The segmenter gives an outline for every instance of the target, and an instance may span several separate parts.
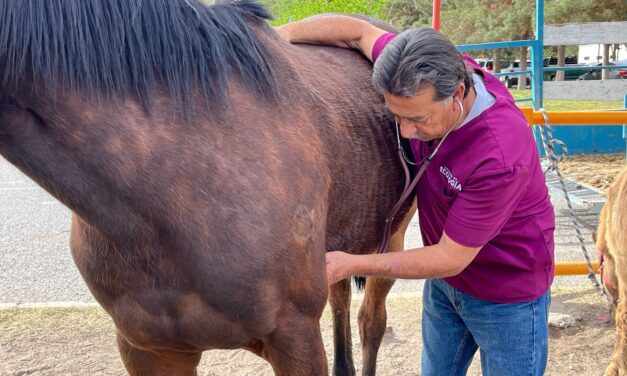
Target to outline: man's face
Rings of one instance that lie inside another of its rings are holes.
[[[435,88],[430,85],[412,97],[406,97],[396,96],[388,93],[384,93],[386,105],[389,110],[395,117],[397,122],[399,123],[401,136],[405,138],[416,138],[422,141],[429,141],[442,138],[450,127],[457,121],[460,113],[460,109],[458,105],[449,100],[435,101]],[[454,95],[458,96],[461,92],[459,89]]]

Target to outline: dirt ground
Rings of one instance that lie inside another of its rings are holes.
[[[17,308],[0,310],[0,375],[125,375],[124,369],[115,347],[114,327],[111,320],[99,307],[65,309]],[[599,375],[609,360],[613,346],[614,336],[613,326],[603,321],[607,316],[607,307],[600,295],[591,288],[570,288],[553,292],[552,312],[573,315],[577,320],[572,327],[550,329],[550,351],[547,375]],[[418,375],[420,367],[420,299],[418,294],[392,295],[388,300],[388,327],[378,358],[378,375]],[[233,375],[242,376],[273,375],[270,365],[245,350],[234,351],[209,351],[204,353],[199,369],[199,375]],[[321,323],[326,350],[331,364],[332,351],[331,344],[332,336],[330,315],[328,309],[323,314]],[[354,352],[358,370],[360,367],[359,336],[353,327]],[[352,322],[354,328],[360,300],[355,299],[352,306]],[[468,375],[480,375],[479,362],[476,358]]]
[[[618,174],[621,169],[625,164],[625,154],[584,154],[569,156],[565,157],[559,164],[560,171],[569,178],[583,183],[605,192]]]

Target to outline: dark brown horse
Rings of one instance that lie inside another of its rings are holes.
[[[325,272],[325,250],[368,252],[376,250],[387,213],[402,192],[404,177],[397,155],[391,120],[370,83],[371,64],[354,52],[324,47],[287,45],[266,22],[267,11],[249,0],[207,7],[196,0],[0,0],[0,153],[73,211],[71,251],[90,292],[115,321],[119,349],[126,368],[133,375],[193,375],[203,350],[247,348],[269,361],[278,375],[321,375],[328,371],[318,323],[328,294]],[[359,314],[365,374],[373,374],[376,355],[385,327],[384,300],[392,281],[368,279],[364,304]],[[350,292],[349,280],[330,287],[335,325],[335,374],[354,374],[348,320]],[[397,217],[392,250],[402,249],[402,236],[408,220],[409,202]]]

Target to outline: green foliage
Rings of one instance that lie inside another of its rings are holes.
[[[441,30],[456,44],[491,42],[526,39],[532,38],[535,26],[536,6],[536,0],[449,0],[442,1],[441,18]],[[545,24],[557,24],[573,22],[595,22],[627,20],[627,1],[623,0],[545,0]],[[413,27],[423,27],[431,25],[432,0],[389,0],[390,19],[395,26],[402,30]]]
[[[360,14],[386,20],[388,17],[387,13],[389,1],[385,0],[265,0],[261,2],[270,8],[275,17],[274,25],[280,25],[292,21],[296,21],[311,16],[324,13]]]
[[[534,37],[536,11],[536,0],[449,0],[441,2],[441,30],[455,44],[479,43],[530,39]],[[418,27],[430,27],[432,22],[432,0],[262,0],[272,11],[276,18],[274,26],[322,13],[357,13],[381,19],[394,25],[400,30]],[[552,24],[575,22],[593,22],[627,20],[627,0],[545,0],[545,23]],[[501,49],[500,58],[505,60],[518,59],[527,52],[516,49]],[[492,57],[493,51],[476,51],[472,54],[477,57]],[[556,47],[547,47],[545,54],[549,56],[556,56]],[[577,54],[577,47],[567,47],[566,55],[573,55]]]
[[[456,44],[503,41],[532,38],[535,25],[535,0],[448,0],[441,2],[442,31]],[[391,23],[401,30],[409,28],[431,26],[432,12],[432,0],[262,0],[272,11],[276,18],[275,25],[297,20],[321,13],[356,13],[374,17]],[[627,1],[621,0],[545,0],[545,23],[552,24],[579,22],[623,21],[627,19]]]
[[[388,0],[388,7],[389,21],[397,27],[402,30],[410,28],[426,27],[430,27],[432,23],[432,0]],[[441,6],[445,9],[449,6],[447,1]]]
[[[627,20],[627,3],[623,0],[546,0],[545,7],[545,22],[548,24],[557,24],[581,22],[594,22],[623,21]]]

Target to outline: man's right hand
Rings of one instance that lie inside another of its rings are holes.
[[[290,24],[285,24],[275,28],[275,30],[282,38],[288,42],[291,42],[289,27]]]

